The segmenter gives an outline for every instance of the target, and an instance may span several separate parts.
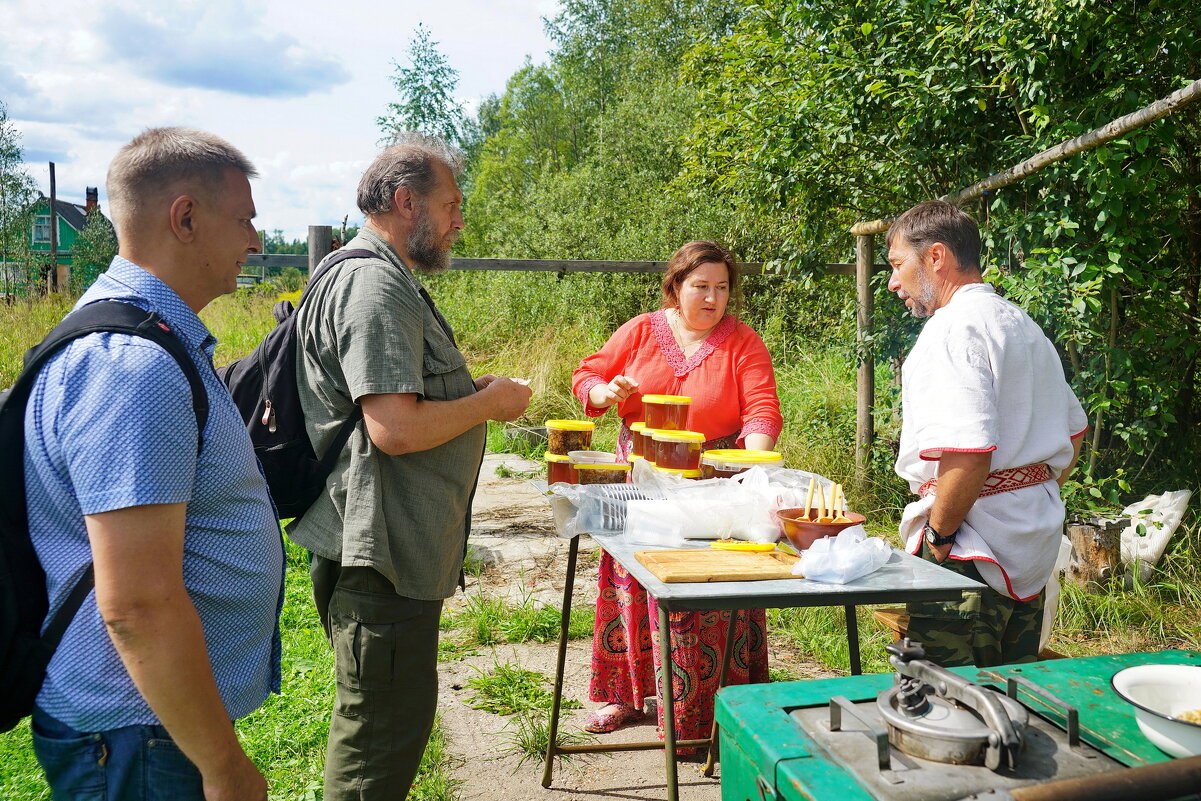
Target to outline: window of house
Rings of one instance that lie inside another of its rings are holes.
[[[38,215],[35,219],[33,234],[33,242],[38,243],[44,242],[46,243],[50,242],[50,220],[49,215]]]

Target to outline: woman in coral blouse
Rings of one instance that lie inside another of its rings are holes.
[[[643,393],[691,396],[688,429],[705,433],[705,449],[739,447],[770,451],[783,425],[769,352],[756,332],[726,312],[730,299],[737,294],[738,275],[732,254],[714,242],[698,241],[685,244],[671,257],[662,284],[662,309],[630,319],[615,332],[598,353],[586,357],[573,375],[573,391],[589,416],[599,416],[615,404],[622,422],[617,451],[622,459],[630,452],[630,424],[644,420]],[[657,609],[641,585],[607,554],[602,552],[594,637],[590,699],[607,703],[587,716],[586,730],[604,733],[641,718],[644,698],[657,695],[656,672],[660,669]],[[679,740],[709,737],[720,665],[729,619],[727,611],[670,613],[670,640],[676,672],[675,719]],[[767,681],[767,662],[764,612],[758,609],[740,616],[728,679],[731,684]]]

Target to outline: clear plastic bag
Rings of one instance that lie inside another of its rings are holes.
[[[588,533],[621,534],[626,528],[627,507],[628,501],[654,498],[656,492],[629,484],[606,484],[576,485],[557,483],[550,486],[552,508],[557,533],[565,539]]]
[[[874,572],[886,564],[891,556],[891,549],[881,537],[868,537],[860,524],[843,529],[837,536],[820,538],[808,549],[803,552],[800,560],[793,566],[793,573],[811,580],[827,583],[845,584]]]

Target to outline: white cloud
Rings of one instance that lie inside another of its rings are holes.
[[[506,80],[529,57],[543,62],[548,46],[540,17],[557,14],[555,0],[444,0],[441,4],[345,0],[335,5],[308,0],[270,0],[250,6],[231,0],[182,0],[168,5],[154,0],[56,0],[53,26],[47,24],[44,0],[5,0],[5,23],[0,28],[0,102],[7,103],[11,120],[23,133],[30,173],[48,192],[47,158],[58,160],[58,191],[64,198],[82,197],[84,186],[102,186],[108,163],[120,145],[144,128],[160,125],[189,125],[213,131],[240,147],[261,171],[253,187],[262,227],[283,229],[289,237],[304,238],[307,224],[339,224],[344,214],[356,223],[355,189],[363,169],[378,152],[375,120],[395,94],[389,80],[393,61],[404,61],[406,46],[418,22],[424,22],[461,79],[457,94],[473,108],[484,95],[503,92]]]

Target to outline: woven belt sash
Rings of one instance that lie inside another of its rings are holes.
[[[985,497],[1040,484],[1053,479],[1049,466],[1043,463],[1038,463],[1020,467],[998,470],[989,473],[978,496]],[[923,483],[918,489],[919,496],[924,498],[936,489],[938,482],[936,478]]]

